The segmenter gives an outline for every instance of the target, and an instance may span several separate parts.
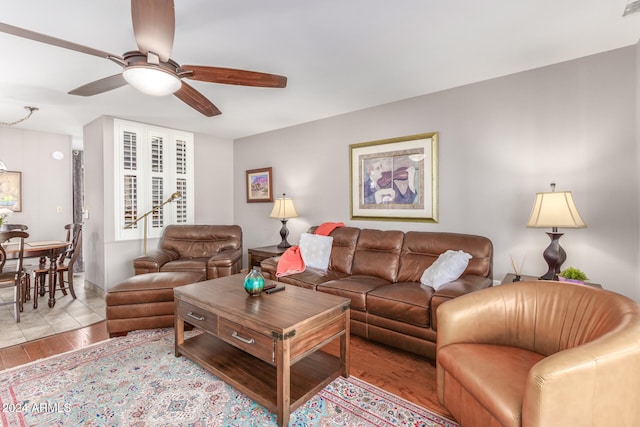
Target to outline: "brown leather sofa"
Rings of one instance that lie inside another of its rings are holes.
[[[239,273],[242,267],[242,228],[236,225],[170,225],[165,228],[157,250],[146,255],[136,258],[133,262],[136,275],[154,272],[199,272],[203,274],[204,280],[212,279]]]
[[[501,285],[458,298],[440,306],[438,310],[437,383],[439,400],[462,426],[546,427],[551,426],[640,426],[640,309],[637,303],[619,294],[584,285],[545,281],[535,281]]]
[[[339,227],[330,234],[333,238],[329,267],[327,271],[308,268],[303,272],[278,278],[281,282],[349,298],[351,299],[351,332],[356,335],[435,359],[436,333],[439,320],[436,316],[436,308],[444,302],[457,297],[492,285],[492,271],[493,249],[491,241],[484,237],[457,233],[387,231],[349,227]],[[443,253],[450,249],[465,251],[473,256],[463,274],[459,279],[441,286],[436,292],[433,288],[421,286],[420,281],[423,272]],[[261,265],[264,276],[275,280],[279,256],[262,261]]]

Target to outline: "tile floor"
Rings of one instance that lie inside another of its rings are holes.
[[[18,344],[62,332],[76,329],[93,324],[105,319],[105,310],[106,304],[104,298],[83,286],[84,280],[83,275],[74,275],[74,287],[77,299],[73,299],[69,293],[65,297],[60,291],[56,292],[56,305],[52,308],[47,307],[48,295],[38,299],[38,309],[33,308],[32,299],[25,304],[20,323],[15,322],[12,305],[0,306],[0,348]],[[1,289],[0,298],[2,302],[12,300],[14,289]]]

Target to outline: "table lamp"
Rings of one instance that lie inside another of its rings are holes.
[[[571,192],[567,191],[561,192],[555,192],[555,183],[551,183],[551,192],[545,192],[537,193],[534,205],[528,222],[526,227],[545,228],[551,228],[553,232],[546,232],[552,241],[542,254],[549,267],[548,271],[538,279],[545,280],[557,280],[558,273],[561,271],[561,266],[566,259],[566,253],[559,243],[559,239],[565,233],[559,233],[557,228],[584,228],[586,225],[580,216],[574,203]]]
[[[280,219],[282,226],[280,231],[281,243],[276,247],[281,248],[288,248],[292,246],[287,242],[287,237],[289,232],[286,226],[287,220],[298,216],[291,198],[287,198],[284,192],[282,196],[283,197],[275,199],[273,208],[270,214],[270,218],[276,218]]]

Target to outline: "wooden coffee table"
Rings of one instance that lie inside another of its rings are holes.
[[[175,288],[175,356],[184,355],[276,414],[279,427],[288,425],[290,414],[340,375],[349,377],[349,344],[350,320],[349,299],[287,285],[284,291],[252,297],[245,292],[243,286],[244,275],[240,274]],[[340,358],[318,350],[336,338],[340,338]],[[184,322],[194,325],[206,333],[184,340]]]

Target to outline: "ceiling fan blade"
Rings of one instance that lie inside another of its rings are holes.
[[[124,63],[122,57],[113,54],[88,47],[82,45],[46,35],[29,30],[3,23],[0,23],[0,32],[11,34],[20,37],[68,49],[100,57],[114,60],[120,64]]]
[[[195,80],[218,83],[238,85],[263,87],[282,88],[286,87],[287,82],[287,78],[283,76],[251,71],[227,68],[203,66],[185,65],[180,68],[186,71],[191,71],[193,75],[186,75],[183,77]]]
[[[106,92],[126,85],[127,83],[122,74],[117,74],[81,86],[67,93],[82,96],[90,96]]]
[[[166,62],[170,59],[173,44],[175,28],[175,17],[174,4],[173,0],[131,0],[131,12],[135,37],[139,50],[146,54],[150,51],[154,53],[160,57],[161,61]]]
[[[221,111],[203,95],[185,82],[183,81],[180,89],[174,93],[175,96],[194,109],[208,117],[215,116],[221,114]]]

